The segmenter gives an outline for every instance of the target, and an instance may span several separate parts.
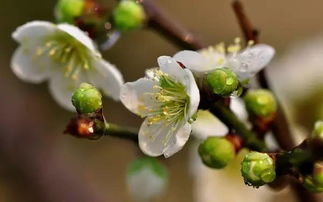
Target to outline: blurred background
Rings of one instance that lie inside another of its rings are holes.
[[[11,34],[17,26],[33,20],[42,20],[53,21],[53,10],[56,0],[1,0],[0,13],[0,160],[0,201],[7,202],[33,201],[56,202],[70,202],[91,201],[116,202],[131,201],[126,189],[125,176],[128,163],[137,158],[141,151],[131,142],[108,137],[95,141],[83,140],[61,134],[66,124],[73,114],[62,109],[54,102],[47,89],[47,84],[35,85],[20,81],[12,72],[10,66],[10,59],[17,45],[11,38]],[[323,117],[323,24],[323,1],[304,1],[286,0],[282,1],[264,0],[249,0],[243,2],[250,17],[255,26],[260,29],[260,40],[277,48],[277,55],[268,70],[271,82],[288,113],[296,138],[300,141],[309,133],[315,120]],[[240,176],[237,161],[223,171],[210,170],[203,166],[196,156],[196,147],[192,142],[180,152],[163,162],[169,170],[170,180],[166,192],[158,201],[180,202],[255,201],[295,201],[288,188],[276,193],[268,188],[253,189],[244,185]],[[212,45],[222,41],[230,42],[234,38],[241,35],[229,0],[155,0],[159,5],[178,21],[194,33],[206,43]],[[156,66],[156,58],[161,55],[173,55],[178,49],[155,32],[148,30],[141,30],[124,34],[115,46],[104,53],[104,57],[120,69],[126,81],[133,81],[142,76],[145,69]],[[141,120],[129,112],[119,103],[106,99],[104,104],[106,116],[110,122],[139,127]],[[113,0],[105,0],[105,4],[114,4]]]

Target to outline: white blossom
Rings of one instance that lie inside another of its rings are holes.
[[[249,45],[244,49],[241,50],[240,41],[239,39],[236,39],[235,43],[227,47],[222,43],[214,47],[210,47],[199,51],[198,52],[186,50],[178,52],[173,58],[197,74],[205,74],[213,71],[218,68],[229,68],[236,73],[240,81],[244,81],[250,79],[270,62],[274,55],[275,51],[271,46],[263,44],[258,44],[253,46]]]
[[[146,118],[140,128],[139,135],[139,145],[142,151],[148,155],[153,156],[158,156],[163,154],[165,157],[169,157],[181,149],[187,141],[191,132],[191,118],[196,113],[200,99],[199,91],[192,73],[189,69],[183,69],[173,58],[166,56],[162,56],[158,58],[159,69],[148,70],[145,77],[134,82],[130,82],[123,85],[121,89],[121,101],[129,110],[136,114]]]
[[[12,59],[11,66],[14,73],[21,79],[28,82],[40,83],[48,79],[50,91],[55,99],[59,104],[67,109],[73,110],[71,99],[72,92],[83,82],[91,83],[101,89],[107,95],[119,101],[120,93],[120,88],[123,82],[122,76],[115,66],[104,60],[93,42],[85,33],[75,26],[66,24],[60,24],[56,25],[52,23],[44,21],[33,21],[20,26],[11,36],[21,45],[15,52]]]

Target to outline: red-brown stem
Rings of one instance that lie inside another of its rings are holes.
[[[273,122],[272,126],[275,137],[277,140],[281,148],[285,150],[289,150],[293,148],[295,146],[295,142],[293,138],[292,137],[287,119],[285,114],[280,104],[278,102],[278,108],[276,117]],[[246,15],[243,7],[241,2],[237,0],[233,1],[233,8],[235,12],[237,18],[246,40],[247,41],[253,40],[256,44],[258,41],[258,32],[252,25],[250,21]],[[266,75],[266,68],[264,68],[259,74],[258,79],[259,83],[262,88],[271,89],[268,81]]]
[[[200,49],[205,47],[205,45],[191,33],[184,28],[169,17],[163,10],[156,6],[154,0],[140,0],[148,16],[148,27],[152,28],[168,39],[174,44],[181,48],[196,50]]]
[[[285,114],[279,102],[278,101],[278,106],[277,115],[273,123],[272,128],[276,139],[280,147],[285,150],[291,150],[295,146],[295,142],[292,137],[288,122]],[[245,37],[246,41],[252,40],[257,43],[258,41],[258,31],[254,28],[246,15],[243,7],[241,1],[235,0],[232,5],[242,31]],[[297,196],[300,202],[313,202],[318,201],[316,197],[312,194],[307,191],[301,186],[299,184],[295,185],[293,182],[292,187]],[[266,72],[265,67],[259,74],[258,79],[259,83],[262,88],[270,89],[270,85],[268,81],[266,76]]]

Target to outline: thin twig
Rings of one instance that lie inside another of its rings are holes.
[[[243,144],[247,147],[254,150],[261,151],[266,151],[267,149],[265,143],[257,138],[256,134],[251,131],[246,127],[244,123],[242,123],[230,109],[221,103],[215,102],[210,108],[210,112],[217,116],[222,122],[230,128],[234,130],[243,140]]]
[[[292,137],[288,122],[285,114],[279,102],[278,103],[278,109],[276,117],[273,123],[273,132],[276,139],[280,147],[285,150],[291,150],[295,145],[294,140]],[[258,32],[252,25],[246,15],[241,2],[237,0],[235,0],[232,5],[242,31],[245,37],[246,41],[253,40],[254,42],[258,42]],[[317,198],[312,194],[307,191],[299,185],[292,185],[293,189],[296,193],[300,202],[312,202],[317,201]],[[258,79],[260,86],[267,89],[270,89],[270,85],[268,81],[266,76],[266,72],[265,67],[259,74]]]
[[[176,45],[181,48],[188,49],[197,50],[205,47],[205,45],[191,33],[184,28],[178,23],[171,19],[161,8],[157,6],[153,0],[140,0],[148,16],[148,27],[158,32]]]
[[[286,150],[290,150],[295,146],[295,142],[292,137],[289,125],[285,114],[282,108],[280,103],[278,101],[278,108],[276,117],[272,124],[275,137],[278,143],[282,149]],[[243,7],[241,2],[237,0],[233,2],[233,8],[243,33],[245,37],[246,41],[252,40],[257,43],[258,41],[258,32],[252,25],[246,15]],[[259,73],[258,78],[259,83],[262,88],[271,89],[271,88],[266,76],[266,67]]]

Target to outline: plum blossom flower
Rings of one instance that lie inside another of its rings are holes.
[[[121,89],[121,101],[129,110],[145,119],[140,128],[139,135],[139,146],[144,153],[151,156],[158,156],[163,154],[165,157],[169,157],[181,149],[187,141],[191,132],[191,121],[198,108],[200,97],[198,88],[192,73],[189,69],[183,69],[173,58],[166,56],[162,56],[158,58],[159,69],[148,70],[145,77],[133,82],[129,82],[123,85]]]
[[[234,44],[225,47],[224,43],[220,43],[214,47],[210,47],[199,51],[198,52],[186,50],[178,52],[173,58],[197,74],[205,74],[213,71],[218,68],[229,68],[236,73],[238,77],[241,82],[245,81],[251,78],[263,68],[270,62],[274,55],[275,51],[271,46],[263,44],[252,45],[251,41],[246,48],[242,50],[240,43],[240,39],[237,38]]]
[[[104,60],[91,39],[82,31],[78,28],[74,26],[66,24],[60,24],[56,25],[52,23],[44,21],[33,21],[18,27],[12,36],[21,45],[15,52],[12,59],[11,64],[12,69],[16,76],[25,81],[33,83],[40,83],[46,80],[49,80],[49,89],[54,98],[62,107],[72,110],[74,109],[71,103],[71,96],[74,90],[83,82],[88,82],[102,89],[103,93],[119,101],[120,93],[120,88],[123,82],[122,76],[115,66]]]

